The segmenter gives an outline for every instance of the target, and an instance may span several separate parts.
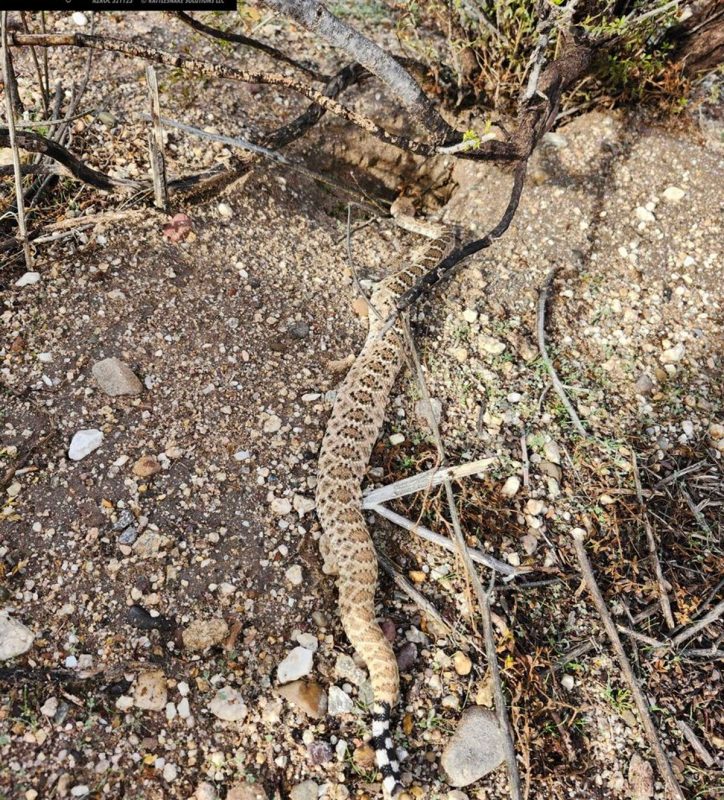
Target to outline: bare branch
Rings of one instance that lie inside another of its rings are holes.
[[[330,77],[287,56],[281,51],[271,46],[242,34],[223,31],[205,24],[183,11],[169,12],[191,28],[206,35],[219,40],[245,45],[265,53],[274,59],[286,63],[303,72],[316,81],[326,83],[330,80]]]
[[[652,719],[648,703],[633,672],[630,662],[626,654],[612,618],[595,579],[584,545],[585,532],[581,529],[573,529],[572,534],[573,543],[585,584],[591,596],[615,653],[624,677],[629,687],[650,746],[653,751],[660,771],[671,795],[677,800],[686,800],[677,781],[659,738],[658,733]]]
[[[560,380],[549,356],[545,340],[545,312],[548,292],[556,273],[557,269],[553,268],[549,273],[544,282],[539,295],[537,322],[537,334],[539,348],[543,362],[550,376],[553,388],[564,406],[577,432],[584,438],[588,436],[575,409],[570,401]]]
[[[375,43],[338,19],[318,0],[264,0],[265,4],[319,35],[334,46],[341,49],[355,61],[359,63],[380,79],[426,129],[441,138],[455,133],[439,114],[431,101],[405,69],[392,57]]]
[[[7,11],[2,11],[0,19],[0,38],[2,62],[2,71],[5,89],[6,112],[8,124],[7,133],[7,144],[12,152],[16,196],[18,229],[22,242],[26,267],[31,270],[32,260],[28,239],[25,216],[22,176],[19,156],[17,136],[15,129],[15,111],[12,100],[12,86],[17,91],[17,85],[11,64],[7,33]]]
[[[632,463],[636,494],[643,518],[649,551],[651,556],[657,581],[659,596],[659,600],[666,624],[670,631],[676,627],[672,612],[660,561],[658,555],[658,547],[652,525],[649,519],[646,506],[643,497],[642,489],[636,456],[632,449]]]

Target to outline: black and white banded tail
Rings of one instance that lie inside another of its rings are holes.
[[[400,766],[397,754],[394,747],[390,729],[391,710],[389,703],[379,702],[374,702],[372,712],[372,732],[371,745],[374,749],[376,765],[383,777],[383,788],[385,798],[394,798],[401,792],[403,788],[400,782]]]

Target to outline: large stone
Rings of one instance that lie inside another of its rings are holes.
[[[290,800],[317,800],[319,788],[317,784],[311,780],[306,780],[292,788],[290,794]]]
[[[267,795],[262,785],[243,782],[234,785],[230,788],[226,796],[226,800],[267,800]]]
[[[629,764],[628,778],[631,795],[631,800],[650,800],[654,795],[654,776],[653,769],[650,763],[642,758],[635,752]]]
[[[219,617],[215,617],[208,619],[199,619],[192,621],[182,633],[182,640],[185,648],[192,651],[202,651],[212,646],[219,644],[225,639],[229,632],[229,627],[225,620]]]
[[[209,708],[212,714],[223,721],[234,722],[240,722],[246,717],[248,709],[244,703],[242,697],[238,691],[230,687],[224,687],[218,691],[210,703]]]
[[[465,711],[456,731],[448,742],[442,754],[441,763],[449,784],[455,787],[468,786],[494,770],[504,761],[503,738],[494,713],[478,706],[472,706]]]
[[[24,653],[31,648],[34,639],[34,635],[32,631],[22,623],[10,617],[7,611],[0,611],[0,661],[8,660]]]
[[[138,675],[134,687],[134,704],[137,708],[145,710],[158,711],[164,710],[167,702],[167,692],[166,679],[162,670],[146,670]]]
[[[103,443],[103,434],[100,430],[94,429],[84,429],[75,433],[69,446],[68,455],[71,460],[78,461],[84,458],[98,448]]]
[[[327,698],[323,689],[319,684],[313,681],[298,680],[281,686],[278,690],[279,694],[285,699],[300,709],[309,716],[315,719],[322,717],[327,711]]]
[[[143,387],[140,381],[130,368],[125,363],[114,357],[105,359],[94,364],[91,371],[94,378],[103,392],[110,396],[135,395],[142,393]]]
[[[342,689],[335,685],[331,685],[329,689],[329,696],[328,707],[330,715],[335,716],[351,713],[353,709],[353,702],[351,697]]]
[[[297,680],[306,676],[310,673],[313,665],[313,653],[304,647],[300,646],[294,648],[279,665],[277,671],[277,677],[280,684],[288,683]]]

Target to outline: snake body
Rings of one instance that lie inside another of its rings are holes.
[[[341,620],[347,637],[367,666],[373,691],[371,743],[375,750],[376,764],[383,777],[384,797],[393,797],[401,791],[400,768],[390,730],[391,712],[399,697],[399,675],[394,651],[375,618],[375,595],[378,571],[376,553],[361,510],[361,486],[373,447],[381,429],[388,398],[404,357],[402,333],[398,324],[385,331],[385,323],[400,296],[450,252],[455,236],[454,229],[442,228],[439,235],[411,262],[378,284],[370,300],[368,336],[362,349],[339,388],[320,451],[316,498],[317,512],[323,531],[320,543],[325,573],[336,575]]]

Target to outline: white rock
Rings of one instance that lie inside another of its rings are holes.
[[[6,493],[9,497],[14,498],[18,496],[22,490],[22,486],[19,482],[15,481],[7,488]]]
[[[277,678],[280,683],[287,683],[301,678],[307,676],[311,672],[313,664],[313,653],[301,645],[293,649],[279,665],[277,669]]]
[[[234,453],[234,459],[237,461],[244,461],[248,460],[251,456],[251,451],[241,450]]]
[[[665,364],[672,364],[681,361],[685,353],[685,348],[684,344],[680,342],[674,346],[663,351],[660,357],[660,361]]]
[[[73,12],[71,19],[75,26],[82,27],[88,24],[88,20],[85,14],[79,11],[75,11],[77,12]]]
[[[662,195],[665,200],[669,202],[677,203],[683,198],[686,193],[685,190],[673,185],[667,187],[664,191]]]
[[[89,794],[90,790],[88,786],[83,784],[79,784],[72,787],[69,793],[74,797],[83,797]]]
[[[164,780],[169,783],[174,781],[177,776],[177,768],[174,764],[170,763],[166,763],[164,766],[162,775]]]
[[[116,701],[115,705],[118,710],[124,712],[128,710],[134,706],[134,701],[132,697],[127,695],[121,695]]]
[[[478,312],[473,309],[465,309],[463,312],[463,318],[466,322],[470,323],[474,323],[478,318]]]
[[[575,685],[575,680],[572,675],[566,674],[561,678],[561,684],[565,689],[569,691],[573,689]]]
[[[282,423],[281,419],[277,415],[272,415],[263,423],[263,431],[266,433],[274,433],[280,430]]]
[[[10,617],[7,611],[2,611],[0,614],[0,661],[8,660],[24,653],[30,649],[34,640],[34,635],[32,631],[22,623]]]
[[[40,272],[30,271],[23,274],[15,283],[15,287],[23,287],[35,284],[39,282],[41,278]]]
[[[529,499],[526,504],[525,510],[527,514],[535,516],[542,514],[545,508],[545,504],[542,500],[536,499]]]
[[[312,652],[316,652],[318,648],[319,644],[317,637],[312,634],[306,633],[299,633],[296,637],[296,641],[304,648]]]
[[[218,204],[217,209],[220,217],[224,219],[230,219],[233,215],[233,210],[229,204],[223,202]]]
[[[306,513],[311,512],[316,506],[315,500],[296,493],[293,498],[293,505],[294,509],[299,515],[300,519],[304,517]]]
[[[194,796],[194,800],[217,800],[218,796],[217,792],[213,784],[206,782],[200,782],[197,787]]]
[[[45,716],[50,718],[54,717],[58,709],[59,704],[58,697],[52,696],[48,698],[40,709],[41,713]]]
[[[162,670],[158,669],[147,670],[139,674],[134,685],[134,703],[137,708],[145,710],[159,711],[164,710],[167,700],[167,694],[166,679]]]
[[[209,709],[214,716],[225,721],[234,722],[241,721],[246,717],[248,710],[239,692],[231,687],[224,687],[218,691],[212,700],[209,705]]]
[[[68,456],[71,460],[78,461],[84,458],[98,448],[103,442],[103,434],[100,430],[94,429],[84,429],[75,433],[71,441],[68,452]]]
[[[143,386],[130,367],[118,358],[113,357],[104,359],[95,363],[91,370],[93,376],[102,391],[109,396],[139,395],[143,390]]]
[[[183,719],[188,719],[191,715],[190,706],[188,698],[184,696],[176,705],[179,717]]]
[[[294,586],[300,586],[303,582],[303,577],[302,570],[301,566],[297,565],[293,565],[286,570],[285,575],[286,579],[290,584]]]
[[[653,213],[646,208],[640,206],[635,209],[635,216],[641,221],[645,223],[655,222],[655,217]]]
[[[516,476],[510,476],[506,481],[501,490],[501,494],[506,497],[512,497],[516,495],[520,487],[520,479]]]
[[[319,789],[318,785],[313,780],[306,780],[301,783],[294,786],[289,793],[290,800],[317,800]]]
[[[291,512],[292,508],[292,503],[286,498],[282,498],[274,497],[271,502],[271,510],[274,515],[279,516],[285,516]]]
[[[544,448],[544,454],[546,459],[554,464],[560,465],[561,461],[561,455],[559,446],[554,440],[545,441]]]
[[[485,352],[492,355],[499,355],[507,348],[505,343],[486,334],[481,334],[478,338],[478,346]]]
[[[389,441],[392,446],[397,446],[401,444],[405,441],[405,435],[400,433],[396,433],[389,436]]]
[[[458,787],[467,786],[497,768],[504,760],[503,738],[494,713],[478,706],[471,706],[465,711],[456,731],[445,747],[440,762],[451,786]]]
[[[339,687],[335,685],[331,685],[328,694],[328,713],[333,716],[345,714],[351,712],[353,708],[353,702],[351,697]]]

